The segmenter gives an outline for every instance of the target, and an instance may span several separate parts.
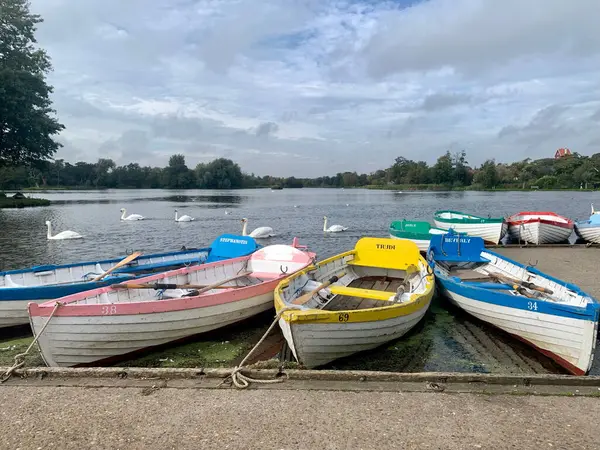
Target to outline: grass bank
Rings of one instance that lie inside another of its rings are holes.
[[[564,188],[533,188],[501,187],[491,189],[474,186],[460,187],[453,187],[442,185],[370,185],[364,186],[365,189],[378,190],[407,191],[438,191],[442,192],[453,191],[471,191],[494,192],[519,192],[542,191],[553,191],[592,192],[598,190],[596,189]]]
[[[9,197],[0,197],[0,209],[5,208],[20,208],[29,207],[44,206],[48,206],[52,203],[47,199],[31,198],[26,198],[16,199]]]

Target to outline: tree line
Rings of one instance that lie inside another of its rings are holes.
[[[468,163],[466,152],[453,153],[447,152],[430,165],[423,161],[414,161],[401,156],[396,158],[392,166],[368,174],[353,172],[338,173],[334,176],[311,178],[260,176],[244,173],[238,164],[229,159],[219,158],[207,163],[200,163],[193,170],[187,167],[184,155],[178,154],[172,155],[166,167],[148,167],[133,163],[118,166],[113,160],[101,158],[96,163],[80,162],[72,164],[61,159],[39,162],[35,164],[5,165],[0,168],[0,189],[49,188],[82,188],[89,189],[112,188],[215,189],[230,189],[272,187],[292,188],[313,187],[361,187],[431,189],[560,189],[595,188],[600,186],[600,152],[589,157],[575,153],[558,159],[550,158],[535,160],[528,159],[508,164],[489,160],[474,168]]]

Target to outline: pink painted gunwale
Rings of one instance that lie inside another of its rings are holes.
[[[567,229],[574,229],[574,222],[566,217],[560,215],[553,212],[529,211],[524,211],[515,214],[511,216],[507,219],[508,224],[515,226],[527,224],[540,223]],[[552,216],[563,219],[567,222],[557,221],[559,220],[553,221],[544,219],[534,216],[541,216],[543,215],[548,216]],[[515,220],[514,218],[520,216],[533,216],[527,219]]]
[[[63,317],[78,316],[114,316],[148,314],[170,312],[215,306],[240,301],[273,292],[280,281],[296,271],[277,276],[267,281],[251,286],[241,288],[229,289],[214,293],[185,298],[123,303],[85,304],[73,304],[85,298],[116,290],[110,286],[82,292],[39,304],[31,302],[27,305],[30,317],[46,317],[51,314],[57,301],[65,305],[58,308],[54,315]],[[262,249],[250,255],[209,264],[186,267],[134,280],[135,283],[147,283],[169,277],[209,268],[217,267],[247,260],[256,255],[256,259],[264,260],[264,253],[259,253]],[[311,252],[294,253],[291,262],[304,264],[297,271],[305,268],[312,264],[316,254]],[[252,272],[253,275],[263,278],[273,273]],[[107,310],[108,306],[108,314],[102,312]]]

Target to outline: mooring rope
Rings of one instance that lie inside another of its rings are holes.
[[[270,379],[256,379],[243,374],[241,371],[245,363],[256,350],[264,341],[285,312],[293,310],[298,310],[298,308],[287,307],[282,309],[276,314],[275,318],[265,333],[257,343],[243,359],[238,366],[236,366],[228,377],[220,384],[223,384],[230,378],[233,385],[239,389],[246,389],[251,383],[264,384],[271,384],[283,382],[287,377],[286,372],[281,372],[285,377]]]
[[[34,338],[30,345],[24,353],[17,354],[14,358],[14,363],[0,378],[0,383],[4,383],[6,381],[12,376],[13,372],[23,366],[25,362],[24,358],[28,355],[32,347],[35,345],[59,307],[63,305],[63,303],[57,301],[48,319],[44,325]]]

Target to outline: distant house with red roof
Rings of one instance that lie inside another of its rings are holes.
[[[559,148],[555,153],[555,159],[558,159],[572,154],[570,150],[567,148]]]

